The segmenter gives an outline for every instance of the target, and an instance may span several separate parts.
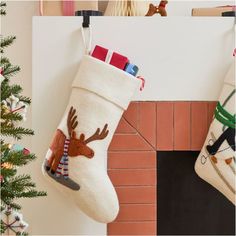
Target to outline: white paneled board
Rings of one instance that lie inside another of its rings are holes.
[[[146,80],[146,86],[143,92],[137,92],[132,100],[217,100],[225,74],[232,59],[232,52],[234,45],[233,18],[212,18],[184,17],[163,18],[157,17],[131,17],[127,18],[117,17],[92,17],[91,21],[93,36],[93,44],[104,46],[129,57],[130,61],[140,66],[140,73]],[[72,82],[83,54],[83,47],[80,28],[82,23],[82,17],[34,17],[33,23],[33,127],[36,133],[33,140],[33,148],[40,158],[38,162],[42,162],[51,139],[68,101]],[[32,228],[35,234],[56,234],[75,235],[84,234],[91,235],[95,234],[106,235],[106,226],[95,222],[84,215],[65,194],[54,188],[41,178],[41,187],[48,190],[48,198],[42,201],[42,212],[38,214],[43,216],[46,210],[47,216],[39,218],[40,224],[32,222]],[[39,169],[38,175],[40,179],[41,174]]]

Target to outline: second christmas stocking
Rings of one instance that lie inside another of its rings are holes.
[[[127,73],[101,61],[89,56],[84,56],[75,79],[72,85],[72,91],[69,103],[66,109],[64,116],[61,121],[47,153],[45,161],[43,165],[45,174],[53,179],[57,183],[66,188],[70,189],[81,210],[96,221],[107,223],[113,221],[117,215],[119,210],[119,204],[115,190],[106,172],[107,150],[114,132],[123,113],[128,106],[132,96],[139,84],[139,80]]]
[[[223,194],[234,204],[235,204],[235,134],[235,67],[235,63],[233,63],[225,79],[222,91],[216,108],[214,117],[207,136],[205,143],[197,160],[195,164],[195,169],[198,175],[217,189]]]

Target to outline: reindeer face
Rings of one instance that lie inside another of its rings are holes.
[[[74,131],[78,124],[77,118],[76,114],[75,116],[76,110],[72,107],[71,106],[69,113],[68,112],[67,123],[68,132],[70,139],[70,143],[68,149],[68,155],[72,157],[77,157],[75,156],[82,155],[88,157],[86,158],[91,158],[94,156],[94,152],[92,149],[87,146],[87,144],[93,141],[105,139],[108,134],[109,131],[107,130],[108,126],[106,123],[100,133],[100,128],[97,128],[97,129],[94,134],[85,140],[85,135],[83,134],[80,135],[79,140],[76,136],[76,132]]]
[[[84,135],[82,134],[81,134],[79,139],[77,138],[75,132],[73,132],[72,139],[71,137],[70,142],[68,150],[68,155],[72,157],[77,157],[75,156],[81,155],[86,156],[88,158],[92,158],[94,155],[94,151],[90,148],[87,145],[85,141]]]

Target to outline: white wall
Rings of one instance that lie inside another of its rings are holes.
[[[2,33],[5,35],[12,34],[18,36],[15,44],[6,50],[8,56],[12,62],[21,66],[22,70],[13,80],[14,82],[19,83],[23,86],[25,95],[32,97],[32,76],[31,74],[32,70],[31,50],[32,16],[38,14],[38,1],[7,1],[7,16],[2,18],[1,27],[2,25]],[[48,210],[47,206],[50,206],[51,202],[54,202],[54,206],[55,216],[54,220],[55,222],[63,216],[63,211],[69,212],[70,211],[74,211],[74,217],[64,221],[66,222],[60,233],[68,235],[70,233],[77,234],[77,223],[79,219],[77,219],[77,212],[70,203],[66,202],[62,196],[58,196],[54,190],[49,190],[49,197],[38,199],[29,200],[29,199],[23,201],[23,212],[26,220],[30,225],[30,230],[31,234],[54,234],[58,233],[55,226],[51,224],[51,219],[48,218]],[[179,2],[175,1],[170,1],[168,7],[169,15],[178,16],[182,15],[187,16],[191,14],[191,7],[210,6],[231,4],[235,1],[222,1],[183,1]],[[30,173],[37,184],[39,189],[45,189],[45,184],[39,171],[39,164],[43,158],[40,156],[37,162],[28,166],[21,171]],[[29,148],[31,144],[31,138],[25,138],[22,143]],[[29,113],[27,123],[26,121],[25,126],[31,127],[31,113]]]

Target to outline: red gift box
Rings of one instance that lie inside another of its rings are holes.
[[[104,48],[100,46],[96,45],[91,55],[91,56],[103,61],[105,61],[108,53],[108,49]]]
[[[127,57],[124,56],[114,52],[112,55],[110,62],[110,64],[122,70],[124,70],[126,66],[126,65],[129,61]]]
[[[128,58],[122,55],[115,52],[111,53],[109,53],[109,50],[100,46],[96,45],[91,55],[91,56],[108,63],[122,70],[124,70],[126,65],[129,61]]]

